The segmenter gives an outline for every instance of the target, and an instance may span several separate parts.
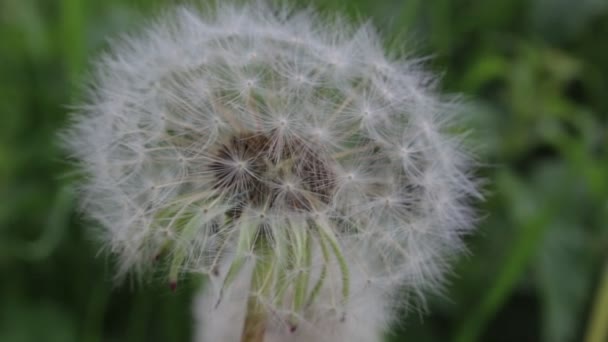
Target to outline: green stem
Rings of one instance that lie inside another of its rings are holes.
[[[600,285],[598,289],[597,296],[587,331],[585,342],[603,342],[608,341],[608,261],[604,268],[604,270]]]
[[[267,313],[263,303],[259,300],[265,296],[272,283],[273,265],[272,258],[266,253],[260,253],[260,257],[256,261],[252,275],[250,294],[247,305],[247,309],[241,337],[241,342],[263,342],[266,328],[267,317]]]

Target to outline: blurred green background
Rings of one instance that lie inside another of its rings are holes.
[[[316,1],[322,11],[345,12],[354,19],[371,18],[387,39],[387,48],[407,44],[417,55],[431,56],[428,67],[442,76],[444,91],[463,94],[469,105],[467,125],[474,129],[471,139],[483,162],[479,172],[487,181],[488,201],[479,205],[482,216],[478,233],[469,239],[471,253],[461,258],[444,296],[429,298],[428,314],[408,313],[388,341],[539,341],[548,342],[585,341],[595,316],[599,327],[608,325],[600,316],[608,311],[608,304],[599,305],[602,280],[608,271],[608,0],[354,0]],[[0,342],[42,341],[188,341],[191,335],[190,297],[197,282],[190,281],[173,294],[163,282],[113,284],[111,263],[90,235],[77,211],[69,180],[70,168],[56,142],[57,131],[65,126],[70,104],[77,102],[90,60],[109,45],[107,38],[138,26],[144,18],[171,1],[118,0],[0,0]],[[598,336],[588,342],[607,341]]]

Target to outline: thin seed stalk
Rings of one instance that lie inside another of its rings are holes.
[[[259,251],[259,257],[255,262],[254,269],[252,274],[250,295],[247,303],[246,314],[241,337],[241,342],[263,342],[266,329],[268,314],[262,300],[272,285],[273,263],[268,254],[263,251]],[[265,246],[257,246],[261,249],[265,249]]]
[[[241,338],[241,342],[263,342],[265,333],[267,317],[263,307],[256,296],[250,296],[247,305],[247,311],[244,324]]]

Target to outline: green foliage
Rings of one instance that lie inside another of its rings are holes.
[[[480,175],[486,180],[487,202],[478,205],[481,216],[479,233],[470,238],[471,254],[460,259],[444,297],[429,300],[429,315],[404,315],[401,327],[388,338],[393,341],[532,341],[555,342],[582,341],[589,320],[603,266],[608,260],[608,44],[608,2],[601,0],[436,0],[430,1],[318,0],[319,7],[329,11],[344,10],[355,19],[371,17],[393,48],[405,44],[418,55],[430,55],[429,67],[443,76],[444,91],[463,94],[469,106],[466,125],[474,130],[469,143],[480,153]],[[197,281],[186,281],[174,294],[154,280],[140,284],[124,283],[117,286],[112,279],[112,263],[104,255],[77,211],[77,203],[69,179],[71,169],[56,143],[56,132],[66,125],[68,105],[77,101],[89,61],[108,45],[105,39],[136,26],[146,16],[171,1],[4,0],[0,2],[0,298],[0,341],[187,341],[191,335],[189,302]]]

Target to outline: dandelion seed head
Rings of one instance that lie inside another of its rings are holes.
[[[459,112],[457,106],[436,94],[434,83],[418,62],[388,57],[372,25],[352,26],[341,18],[321,18],[311,10],[272,9],[260,4],[239,7],[223,4],[204,12],[184,7],[163,14],[145,30],[116,41],[96,65],[87,100],[73,117],[71,128],[63,135],[66,147],[78,161],[85,177],[82,183],[83,210],[98,223],[102,240],[118,262],[118,274],[165,271],[172,285],[185,273],[205,273],[220,285],[217,302],[230,297],[230,288],[239,274],[246,274],[246,263],[271,255],[270,290],[260,294],[262,302],[284,322],[338,319],[354,310],[352,303],[365,299],[367,294],[385,304],[399,286],[422,301],[426,292],[439,288],[449,267],[449,260],[463,249],[462,238],[472,228],[471,198],[480,196],[470,169],[470,158],[460,139],[449,133]]]

